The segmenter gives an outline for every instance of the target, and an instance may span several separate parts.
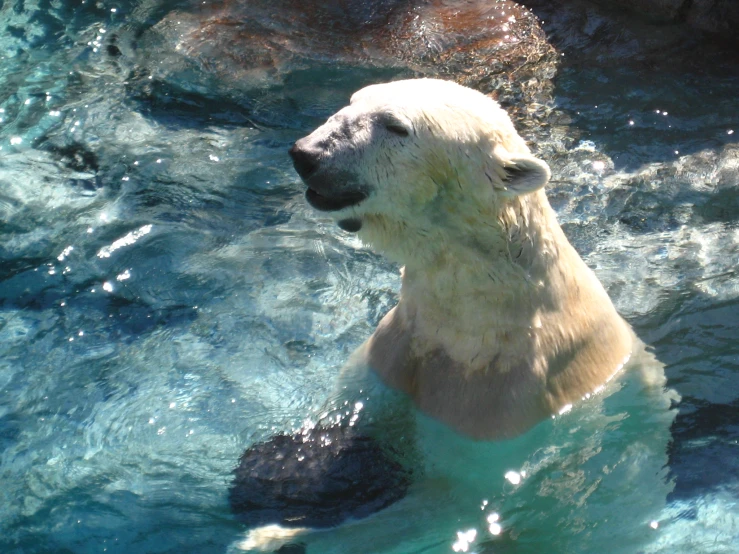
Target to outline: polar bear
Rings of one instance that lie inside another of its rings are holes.
[[[404,266],[399,302],[355,355],[345,372],[365,363],[388,385],[408,394],[420,410],[475,439],[499,439],[515,436],[591,393],[617,372],[630,357],[636,340],[629,326],[618,314],[601,284],[568,242],[543,191],[551,173],[546,163],[534,157],[503,109],[494,100],[474,90],[443,80],[416,79],[369,86],[352,95],[351,103],[308,136],[297,141],[290,151],[296,169],[307,187],[306,200],[316,209],[330,213],[343,229],[356,232],[362,241]]]
[[[548,482],[531,497],[581,488],[597,507],[619,489],[624,502],[654,510],[664,500],[666,485],[653,488],[655,476],[662,468],[671,415],[647,430],[629,429],[629,440],[604,442],[603,430],[614,421],[608,413],[627,405],[635,421],[650,417],[655,401],[638,393],[644,378],[652,385],[664,384],[662,366],[649,357],[627,323],[618,314],[601,284],[567,240],[543,191],[551,173],[546,163],[534,157],[503,109],[491,98],[452,82],[422,78],[369,86],[354,94],[349,104],[308,136],[297,141],[289,151],[296,170],[307,187],[306,198],[311,207],[331,215],[342,229],[358,234],[362,241],[404,266],[399,301],[343,368],[336,393],[346,406],[347,391],[375,391],[379,388],[417,407],[413,441],[402,431],[384,442],[375,431],[343,425],[310,428],[250,448],[243,454],[231,492],[232,507],[253,527],[240,549],[265,551],[295,541],[310,529],[351,521],[345,535],[312,534],[315,552],[347,552],[344,541],[355,541],[371,552],[407,552],[406,538],[428,533],[427,550],[436,552],[453,522],[475,520],[482,492],[501,506],[521,506],[504,490],[490,486],[513,464]],[[630,392],[605,411],[591,402],[577,413],[576,423],[537,425],[551,415],[566,414],[573,405],[599,391],[630,360],[642,371],[629,373]],[[529,514],[531,525],[557,529],[560,542],[582,543],[584,537],[562,531],[560,521],[584,516],[581,507],[575,515],[566,494],[552,506]],[[387,443],[404,445],[420,443],[421,484],[384,451]],[[381,400],[372,404],[384,427],[406,423]],[[426,521],[407,514],[425,513],[431,505],[439,514],[430,532]],[[575,489],[569,471],[548,472],[550,454],[556,467],[570,467],[579,477]],[[580,466],[597,452],[602,454],[592,474]],[[655,488],[647,503],[628,495]],[[357,520],[377,511],[381,517],[363,527]],[[607,483],[601,470],[606,462],[627,475],[612,471]],[[638,521],[626,533],[642,531]],[[558,442],[550,450],[541,446],[548,441]]]

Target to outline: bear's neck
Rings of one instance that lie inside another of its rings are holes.
[[[440,234],[424,237],[425,242],[409,243],[398,305],[386,315],[364,348],[370,365],[387,384],[408,393],[421,410],[472,437],[489,439],[513,436],[594,391],[614,375],[629,357],[635,339],[627,323],[618,315],[601,284],[566,239],[542,191],[528,196],[496,213],[498,225],[470,220],[467,235]]]
[[[502,208],[498,211],[496,225],[479,222],[467,228],[477,230],[460,237],[446,236],[434,237],[437,247],[431,257],[408,257],[404,270],[397,315],[414,329],[413,334],[426,349],[441,348],[453,359],[470,366],[469,352],[481,354],[477,359],[481,365],[489,364],[492,359],[504,360],[508,351],[520,357],[521,352],[535,350],[542,341],[560,342],[569,338],[560,336],[562,321],[577,321],[573,337],[588,334],[587,326],[600,324],[600,320],[622,321],[600,283],[566,239],[543,192],[539,191]]]
[[[431,307],[433,311],[450,315],[451,320],[464,325],[472,313],[496,321],[501,321],[501,316],[507,312],[521,313],[528,305],[532,309],[555,301],[562,296],[551,289],[554,272],[560,279],[574,272],[563,271],[560,265],[572,263],[571,258],[579,258],[570,247],[543,192],[539,191],[526,198],[516,199],[511,203],[498,209],[496,214],[481,214],[480,221],[469,222],[460,232],[438,229],[438,236],[420,237],[417,244],[403,261],[404,266],[401,300],[408,304]],[[472,328],[478,324],[474,321],[467,321]]]

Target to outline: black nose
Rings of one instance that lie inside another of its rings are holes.
[[[295,169],[302,179],[306,179],[318,169],[319,163],[318,156],[315,154],[300,146],[298,141],[290,148],[289,153],[293,161]]]

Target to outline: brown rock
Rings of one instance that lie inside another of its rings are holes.
[[[171,12],[153,28],[162,45],[172,44],[186,62],[237,88],[280,81],[282,75],[316,62],[338,63],[405,69],[418,76],[443,76],[486,91],[501,90],[515,99],[532,101],[549,87],[549,79],[553,76],[556,57],[536,17],[528,10],[512,1],[454,0],[287,0],[276,7],[272,0],[227,1],[204,10],[193,8],[192,12]]]

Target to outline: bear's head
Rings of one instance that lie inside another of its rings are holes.
[[[431,79],[414,79],[369,86],[354,94],[349,105],[330,117],[326,123],[294,144],[290,151],[296,170],[308,188],[305,196],[312,207],[332,214],[342,229],[359,233],[360,238],[404,264],[417,253],[419,240],[424,244],[445,243],[468,240],[481,226],[501,230],[501,213],[514,208],[521,198],[541,189],[549,179],[550,171],[546,164],[532,156],[507,115],[495,101],[478,92],[451,82]]]

